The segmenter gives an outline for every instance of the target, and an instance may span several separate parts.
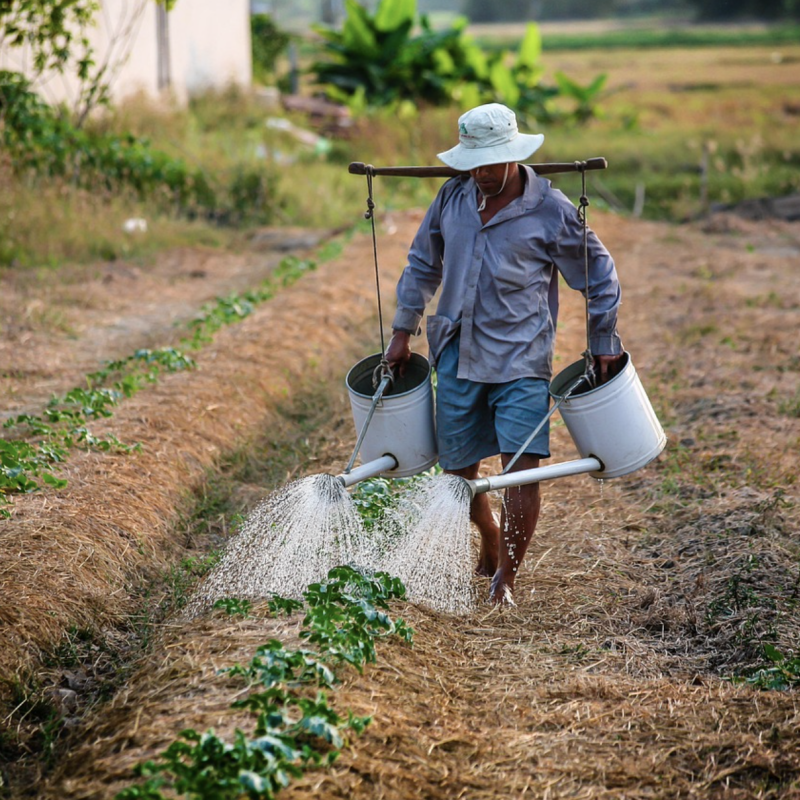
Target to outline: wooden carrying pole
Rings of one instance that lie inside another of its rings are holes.
[[[410,177],[454,177],[465,173],[446,166],[415,166],[375,167],[359,162],[352,162],[349,166],[349,174],[366,175],[368,170],[374,175],[381,176]],[[528,164],[536,173],[541,175],[568,172],[607,169],[606,158],[596,157],[584,161]]]

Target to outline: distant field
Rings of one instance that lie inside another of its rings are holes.
[[[584,129],[551,131],[549,157],[561,159],[574,152],[587,156],[606,155],[612,167],[601,180],[608,183],[610,202],[630,211],[637,183],[646,191],[645,216],[681,219],[701,213],[712,203],[733,203],[748,197],[782,195],[800,190],[800,143],[796,134],[800,120],[800,86],[797,81],[800,43],[775,47],[760,46],[581,50],[548,52],[543,56],[548,76],[559,70],[586,81],[598,73],[607,73],[607,94],[600,104],[600,118]]]
[[[548,74],[560,69],[577,78],[582,73],[588,77],[600,72],[608,73],[608,88],[633,92],[667,91],[672,93],[691,92],[705,92],[707,101],[713,102],[713,94],[733,90],[743,104],[749,101],[739,93],[755,89],[758,93],[766,87],[782,87],[795,90],[800,83],[800,42],[773,47],[760,45],[744,47],[650,48],[631,48],[546,52],[542,59]]]
[[[543,82],[552,85],[557,70],[586,86],[600,73],[608,76],[604,91],[597,103],[597,117],[582,126],[560,126],[521,119],[523,129],[542,131],[547,138],[535,161],[567,161],[605,155],[610,169],[588,176],[594,200],[624,214],[636,210],[646,218],[678,221],[700,216],[716,204],[728,204],[755,197],[780,196],[800,191],[800,81],[800,42],[776,46],[630,47],[546,51],[543,55]],[[379,164],[436,163],[435,154],[452,144],[458,108],[422,110],[419,120],[398,126],[396,119],[374,120],[363,139],[357,136],[349,143],[358,160]],[[391,191],[393,204],[423,204],[436,189],[436,182],[415,181],[380,184]],[[557,176],[554,181],[574,198],[579,194],[579,180],[574,176]]]
[[[679,221],[703,215],[715,204],[728,204],[755,197],[780,196],[800,191],[800,28],[755,26],[718,28],[676,27],[660,30],[626,23],[544,23],[543,81],[551,86],[558,70],[585,86],[601,73],[608,77],[597,103],[597,117],[580,127],[548,124],[536,119],[521,120],[521,127],[544,132],[546,139],[536,161],[569,161],[604,155],[610,169],[588,176],[593,202],[623,213],[636,212],[647,218]],[[214,175],[226,176],[240,164],[268,173],[275,195],[275,221],[308,226],[347,226],[363,217],[364,183],[346,174],[347,162],[361,161],[377,165],[436,164],[436,153],[453,145],[459,107],[377,111],[358,120],[341,136],[324,130],[331,150],[321,155],[285,132],[264,125],[265,117],[278,115],[242,92],[198,97],[189,109],[166,111],[135,100],[115,110],[105,125],[118,134],[129,132],[146,137],[156,147]],[[171,243],[199,238],[208,243],[227,238],[224,230],[201,220],[162,217],[145,238],[119,237],[119,229],[127,218],[153,217],[153,207],[122,195],[109,198],[64,185],[30,186],[25,179],[12,178],[10,163],[0,161],[0,263],[37,264],[98,257],[143,255]],[[440,185],[436,180],[396,179],[377,182],[378,199],[387,208],[426,207]],[[525,26],[473,26],[472,34],[514,51]],[[575,176],[558,176],[554,181],[575,199],[581,187]],[[319,42],[307,38],[300,48],[302,64],[315,58]],[[300,115],[292,121],[301,128],[313,127],[314,122]],[[94,220],[91,229],[80,223],[89,216]]]
[[[539,23],[545,50],[663,47],[748,46],[800,43],[800,25],[782,25],[744,24],[728,25],[694,25],[681,22],[646,19],[637,21],[607,20],[591,20]],[[525,25],[521,24],[473,25],[469,28],[471,34],[488,45],[511,46],[521,38]]]

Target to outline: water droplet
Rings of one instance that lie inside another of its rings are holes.
[[[381,568],[402,580],[406,588],[408,599],[444,613],[463,614],[472,610],[475,604],[473,585],[473,555],[471,545],[470,511],[471,497],[467,483],[459,477],[443,474],[419,482],[388,516],[384,524],[384,534],[388,540],[392,538],[393,531],[400,531],[401,535],[394,535],[392,547],[388,548]]]
[[[368,566],[371,559],[371,542],[351,499],[339,480],[330,475],[313,475],[290,483],[273,493],[249,515],[238,534],[231,542],[223,557],[201,587],[197,600],[200,606],[209,605],[223,597],[240,597],[245,598],[268,597],[276,593],[282,596],[299,598],[310,583],[323,580],[331,568],[341,565]]]
[[[331,568],[345,563],[366,572],[382,570],[403,580],[409,600],[445,613],[464,614],[474,607],[472,574],[473,560],[469,514],[471,496],[465,480],[444,474],[419,481],[371,532],[366,530],[352,500],[340,481],[331,475],[314,475],[290,483],[273,493],[251,513],[217,565],[206,578],[189,610],[196,613],[224,597],[261,598],[277,595],[299,598],[311,582],[323,581]]]
[[[605,536],[607,532],[606,517],[604,492],[605,480],[601,478],[598,480],[599,486],[600,528],[601,536]]]

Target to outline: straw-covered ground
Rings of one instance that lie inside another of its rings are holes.
[[[800,798],[800,707],[797,690],[769,691],[727,679],[764,665],[764,643],[797,655],[800,582],[797,469],[800,434],[800,352],[798,348],[800,229],[797,225],[747,222],[726,215],[679,228],[591,213],[591,222],[616,256],[625,292],[621,328],[626,345],[668,433],[668,448],[657,461],[634,475],[600,485],[582,476],[545,485],[543,518],[518,583],[517,606],[500,611],[482,603],[469,617],[452,618],[400,602],[393,610],[415,629],[413,647],[394,639],[380,643],[377,663],[348,673],[334,695],[335,707],[374,717],[331,768],[309,771],[281,796],[363,798]],[[167,376],[124,403],[102,428],[144,448],[136,454],[83,453],[67,463],[68,488],[17,499],[12,519],[2,522],[2,584],[3,775],[13,797],[109,798],[130,782],[131,766],[157,754],[185,728],[231,732],[240,720],[230,707],[241,686],[217,670],[249,659],[257,646],[275,635],[294,642],[295,623],[258,616],[238,621],[219,611],[187,622],[178,614],[159,619],[165,576],[189,556],[201,559],[210,543],[191,519],[214,471],[238,448],[254,463],[234,492],[243,511],[286,478],[300,458],[305,473],[341,470],[355,441],[342,379],[351,363],[376,349],[371,241],[359,234],[336,260],[326,262],[198,353],[198,369]],[[85,359],[88,330],[51,334],[45,378],[63,390],[74,380],[69,367]],[[395,281],[419,214],[382,219],[380,253],[384,288]],[[565,292],[559,346],[560,366],[574,360],[583,348],[581,303]],[[574,456],[562,426],[553,435],[555,461]],[[92,335],[129,314],[131,309],[100,315]],[[15,403],[37,397],[33,380],[17,384]],[[117,308],[113,282],[106,297],[98,286],[97,306]],[[30,753],[55,742],[49,761],[35,760]],[[157,267],[141,281],[157,280]]]

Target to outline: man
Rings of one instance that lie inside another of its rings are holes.
[[[445,471],[468,479],[477,479],[482,459],[500,454],[504,468],[547,414],[558,306],[558,272],[574,290],[585,290],[583,232],[576,208],[563,194],[519,162],[528,158],[541,146],[544,136],[518,133],[515,113],[500,103],[473,108],[459,118],[459,144],[438,156],[447,165],[465,173],[446,182],[430,207],[409,251],[408,263],[397,286],[398,305],[386,359],[402,371],[411,354],[409,336],[417,334],[427,304],[441,286],[437,312],[426,320],[430,359],[437,369],[437,434],[440,464]],[[482,536],[477,573],[491,578],[490,599],[494,604],[512,604],[515,578],[536,527],[541,504],[538,483],[506,490],[499,528],[485,493],[474,497],[470,516]],[[606,381],[622,367],[623,351],[616,327],[620,291],[613,259],[592,231],[588,235],[591,351],[599,381]],[[515,471],[536,468],[540,459],[549,457],[549,431],[546,425],[514,465]]]

